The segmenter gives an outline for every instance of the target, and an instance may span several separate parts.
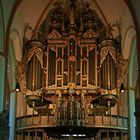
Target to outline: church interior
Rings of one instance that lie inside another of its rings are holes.
[[[0,0],[0,140],[92,140],[140,140],[140,40],[139,32],[140,34],[139,0],[134,1],[130,0],[45,0]]]

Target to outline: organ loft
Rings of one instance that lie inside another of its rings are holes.
[[[81,139],[88,140],[127,140],[128,132],[128,120],[127,116],[120,116],[119,112],[120,102],[120,83],[127,84],[127,78],[126,80],[127,71],[124,73],[122,66],[127,66],[127,61],[122,57],[120,49],[120,40],[114,38],[110,31],[110,28],[104,25],[102,21],[97,14],[95,10],[90,7],[90,4],[85,1],[76,1],[72,0],[66,4],[60,1],[56,2],[40,26],[39,30],[35,32],[31,40],[27,40],[25,35],[23,40],[24,44],[23,49],[23,56],[22,61],[17,63],[17,78],[21,89],[20,94],[24,94],[24,99],[26,103],[26,113],[22,116],[16,117],[16,134],[17,140],[22,138],[22,140],[45,140],[49,139],[54,140],[66,140],[70,139],[77,140]]]

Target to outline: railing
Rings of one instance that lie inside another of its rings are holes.
[[[16,120],[16,126],[17,130],[27,129],[36,128],[52,127],[55,127],[56,123],[55,117],[54,116],[44,115],[26,115],[28,116],[18,117]]]
[[[128,130],[128,119],[125,117],[113,115],[108,115],[94,114],[96,115],[88,116],[85,120],[84,127],[99,128],[104,128],[113,129]],[[56,116],[37,115],[30,115],[26,116],[20,117],[16,119],[16,126],[17,130],[29,129],[34,128],[39,128],[52,127],[56,127],[58,125],[57,122]]]
[[[129,118],[120,116],[112,115],[107,115],[99,114],[95,114],[87,118],[86,123],[86,127],[93,127],[104,128],[115,129],[128,130],[128,119]]]

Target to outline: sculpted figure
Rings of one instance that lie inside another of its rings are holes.
[[[73,25],[74,25],[75,22],[74,19],[75,21],[74,16],[73,7],[70,12],[70,17],[69,15],[70,20],[70,24]]]

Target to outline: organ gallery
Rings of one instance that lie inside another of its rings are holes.
[[[34,32],[34,35],[31,40],[24,39],[23,54],[22,61],[17,63],[17,78],[20,85],[21,91],[27,104],[27,109],[31,110],[29,115],[27,112],[24,116],[16,118],[16,131],[17,139],[24,139],[43,140],[50,139],[55,140],[60,139],[64,140],[66,139],[103,140],[107,139],[122,140],[128,135],[128,124],[127,117],[121,116],[119,114],[119,106],[120,86],[123,82],[126,86],[127,82],[126,76],[128,71],[124,68],[127,66],[127,61],[122,56],[120,48],[121,40],[119,40],[112,35],[109,27],[105,26],[97,14],[95,10],[90,7],[90,3],[83,1],[79,2],[72,0],[68,3],[56,2],[40,26],[39,30]]]

